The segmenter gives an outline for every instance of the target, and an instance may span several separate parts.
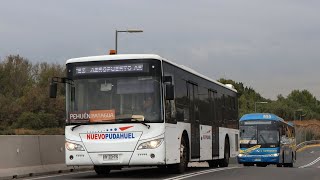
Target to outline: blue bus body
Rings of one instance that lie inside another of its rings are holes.
[[[258,166],[266,166],[270,164],[275,164],[279,167],[284,166],[288,167],[292,167],[296,159],[296,147],[294,126],[286,122],[281,118],[273,114],[267,113],[253,113],[243,115],[240,119],[240,152],[237,158],[239,164],[243,164],[245,166],[252,166],[255,164]]]

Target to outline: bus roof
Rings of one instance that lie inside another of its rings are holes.
[[[201,74],[190,68],[182,65],[179,65],[173,62],[154,54],[118,54],[114,55],[110,55],[92,56],[86,57],[74,58],[67,60],[66,64],[72,63],[85,62],[99,61],[118,60],[125,60],[144,59],[154,59],[167,62],[184,70],[198,76],[215,83],[223,87],[231,90],[235,92],[237,92],[237,90],[233,88],[227,86],[219,82]]]
[[[108,55],[94,56],[82,57],[78,58],[74,58],[67,60],[66,64],[71,63],[83,62],[100,61],[116,60],[120,60],[137,59],[156,59],[161,60],[164,59],[159,56],[160,55],[151,54],[118,54],[114,55]]]
[[[243,115],[240,119],[240,121],[244,121],[257,120],[266,120],[279,121],[286,122],[283,119],[273,114],[269,113],[250,113],[252,114],[247,114]]]

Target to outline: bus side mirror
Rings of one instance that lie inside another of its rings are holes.
[[[51,84],[50,82],[50,93],[49,91],[50,98],[56,98],[57,92],[57,83],[52,82]]]
[[[167,84],[165,85],[166,89],[166,100],[174,100],[174,85],[171,84]]]

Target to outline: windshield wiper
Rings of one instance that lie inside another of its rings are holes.
[[[258,136],[262,138],[261,139],[265,142],[264,143],[268,144],[267,143],[263,136],[261,134]]]
[[[83,124],[78,124],[72,127],[71,128],[72,131],[76,128],[82,125]]]
[[[78,127],[82,126],[83,125],[88,125],[88,123],[83,123],[81,124],[75,124],[75,126],[71,127],[71,129],[72,131]]]
[[[149,125],[144,122],[150,122],[145,120],[143,121],[139,121],[138,118],[121,118],[119,119],[115,119],[118,121],[122,121],[126,123],[135,122],[141,123],[142,124],[148,128],[149,129],[150,129],[150,125]],[[71,127],[71,131],[75,131],[73,130],[83,125],[88,125],[86,124],[76,124],[75,126]],[[96,123],[99,124],[101,123]],[[129,120],[131,121],[128,121]]]
[[[142,124],[148,128],[149,130],[150,126],[151,125],[146,124],[145,121],[139,121],[138,118],[122,118],[118,119],[115,120],[119,121],[123,121],[126,122],[126,120],[131,120],[128,122],[137,122]],[[147,122],[149,122],[148,120]]]

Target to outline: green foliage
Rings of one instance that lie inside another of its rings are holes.
[[[4,125],[0,125],[0,135],[14,135],[15,133],[13,129],[9,128],[8,127]]]
[[[245,114],[255,112],[255,105],[258,112],[273,113],[287,120],[296,120],[301,118],[301,120],[306,119],[320,119],[320,103],[309,91],[305,90],[299,91],[301,90],[293,90],[285,99],[281,94],[277,96],[277,100],[273,101],[269,99],[264,98],[252,88],[244,86],[244,84],[240,82],[236,82],[232,80],[220,79],[218,81],[224,84],[231,84],[235,87],[238,92],[239,108],[239,115],[240,117]],[[269,102],[266,104],[258,104],[260,103],[254,104],[257,102]]]
[[[58,96],[56,100],[50,99],[48,95],[49,85],[51,77],[58,76],[62,77],[65,76],[65,67],[61,65],[44,63],[32,64],[29,60],[17,55],[11,55],[0,61],[0,127],[7,127],[1,132],[8,131],[7,135],[11,133],[10,127],[19,127],[37,129],[48,127],[63,127],[65,116],[64,118],[65,107],[64,96],[65,92],[64,88],[59,88]]]
[[[29,112],[25,112],[21,114],[21,115],[14,124],[13,127],[16,128],[37,129],[48,128],[55,128],[59,126],[58,122],[53,114],[43,113],[44,112],[35,113]]]

